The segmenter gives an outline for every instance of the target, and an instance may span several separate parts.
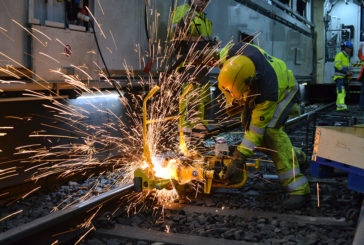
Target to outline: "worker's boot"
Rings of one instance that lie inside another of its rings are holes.
[[[283,202],[283,208],[288,210],[297,209],[298,209],[304,206],[309,202],[310,196],[308,195],[290,195],[290,197],[284,201]]]

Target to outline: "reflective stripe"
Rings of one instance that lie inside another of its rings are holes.
[[[291,91],[290,92],[286,94],[285,98],[280,102],[278,104],[275,110],[272,118],[267,127],[273,128],[278,120],[282,112],[285,108],[286,106],[296,94],[296,93],[298,90],[298,85],[296,81],[295,82],[295,87],[291,89]]]
[[[287,185],[287,187],[289,191],[293,191],[302,186],[306,184],[307,182],[307,178],[304,176],[300,178],[295,180],[295,181]]]
[[[254,149],[256,145],[252,142],[249,140],[245,138],[244,138],[241,144],[252,151],[254,151]]]
[[[348,66],[343,66],[340,68],[335,68],[335,75],[340,76],[346,76],[346,73],[342,73],[341,71],[346,70],[344,71],[349,71],[350,69],[350,67]]]
[[[334,64],[341,63],[343,62],[340,60],[337,61],[335,61]]]
[[[251,124],[250,123],[249,130],[250,131],[251,131],[256,134],[260,135],[264,135],[265,131],[265,128],[263,128],[257,127]]]
[[[286,180],[290,178],[292,178],[298,175],[299,173],[300,175],[300,170],[297,166],[297,168],[291,169],[283,173],[278,175],[280,180],[281,181]]]

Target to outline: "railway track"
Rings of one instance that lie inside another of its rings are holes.
[[[74,242],[75,238],[88,230],[87,224],[88,220],[98,216],[108,210],[110,203],[117,205],[124,196],[132,192],[134,186],[130,184],[115,189],[106,193],[100,195],[82,203],[72,206],[64,210],[61,210],[40,218],[18,227],[7,231],[0,234],[0,244],[51,244],[56,241],[59,244],[66,244],[70,242]],[[81,225],[84,224],[85,228]]]
[[[288,212],[280,209],[275,199],[280,198],[280,191],[268,191],[268,189],[277,189],[278,183],[265,183],[255,180],[256,189],[250,185],[234,191],[223,189],[219,189],[209,196],[200,196],[187,202],[177,202],[162,207],[157,205],[153,208],[126,212],[130,206],[125,202],[126,196],[131,195],[133,188],[133,184],[124,186],[103,194],[88,201],[54,213],[0,234],[0,244],[93,244],[97,241],[101,244],[107,244],[111,241],[118,244],[152,244],[158,242],[165,244],[351,244],[355,233],[356,217],[348,217],[344,210],[330,210],[333,201],[338,203],[337,207],[344,206],[357,210],[349,197],[350,191],[343,190],[339,199],[331,200],[327,193],[321,196],[321,207],[317,207],[315,200],[305,209]],[[334,182],[324,183],[325,179],[321,184],[323,189],[338,184]],[[318,183],[316,179],[310,183]],[[138,206],[145,206],[141,202]],[[259,202],[260,206],[255,205]]]
[[[130,209],[129,197],[133,195],[133,185],[127,185],[102,194],[89,200],[34,220],[28,223],[6,231],[0,234],[0,244],[140,244],[214,244],[351,244],[364,231],[361,224],[356,231],[356,226],[360,210],[362,197],[354,192],[347,189],[345,185],[346,178],[339,175],[334,179],[321,179],[309,178],[311,189],[311,201],[309,205],[301,210],[287,212],[280,207],[280,202],[285,196],[274,173],[274,169],[269,159],[262,163],[261,171],[251,171],[247,182],[242,188],[235,190],[218,189],[208,196],[191,197],[163,207],[152,202],[153,198],[147,199],[143,204],[137,204]],[[296,135],[291,142],[309,142],[308,148],[311,143],[313,135],[312,131],[317,123],[327,118],[317,116],[315,124],[312,113],[300,118],[307,121],[311,120],[312,124],[307,127],[307,123],[301,121],[302,127],[294,129]],[[145,206],[147,202],[154,208],[146,209],[140,208],[140,205]],[[348,117],[337,121],[343,124],[349,123]],[[295,123],[301,123],[298,119]]]

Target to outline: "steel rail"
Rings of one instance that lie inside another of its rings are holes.
[[[285,126],[288,126],[306,118],[308,118],[312,115],[318,113],[318,112],[326,109],[331,107],[335,105],[335,102],[332,102],[328,104],[320,107],[316,109],[309,112],[303,114],[294,118],[287,120]]]
[[[359,245],[364,244],[364,198],[362,203],[360,215],[359,217],[357,226],[353,242],[353,245]]]
[[[321,111],[331,107],[335,105],[335,102],[333,102],[306,113],[288,120],[287,121],[285,124],[286,127],[288,127],[315,114]],[[226,132],[235,128],[242,125],[240,121],[239,122],[235,122],[230,124],[222,125],[224,126],[214,128],[209,131],[208,135],[211,136],[216,135],[222,132]],[[207,127],[209,128],[209,124]]]
[[[2,233],[0,233],[0,244],[35,244],[39,245],[46,244],[50,244],[58,240],[57,244],[61,244],[73,240],[86,231],[78,227],[81,224],[96,212],[100,207],[104,207],[111,201],[117,201],[116,199],[121,197],[133,191],[134,187],[133,183],[127,185],[117,188],[86,201],[72,206],[64,210],[57,211],[46,216],[39,218],[28,223],[17,227]]]

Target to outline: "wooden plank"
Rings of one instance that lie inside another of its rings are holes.
[[[316,157],[320,157],[364,169],[364,127],[335,127],[325,126],[323,127],[317,127],[313,152],[313,161]]]
[[[192,235],[176,233],[169,233],[151,230],[144,229],[130,226],[117,224],[111,229],[96,229],[96,236],[106,236],[122,238],[127,238],[135,240],[143,240],[147,241],[160,242],[174,244],[189,245],[193,244],[204,245],[219,245],[223,244],[238,245],[253,245],[258,243],[253,243],[241,241],[222,239]]]

